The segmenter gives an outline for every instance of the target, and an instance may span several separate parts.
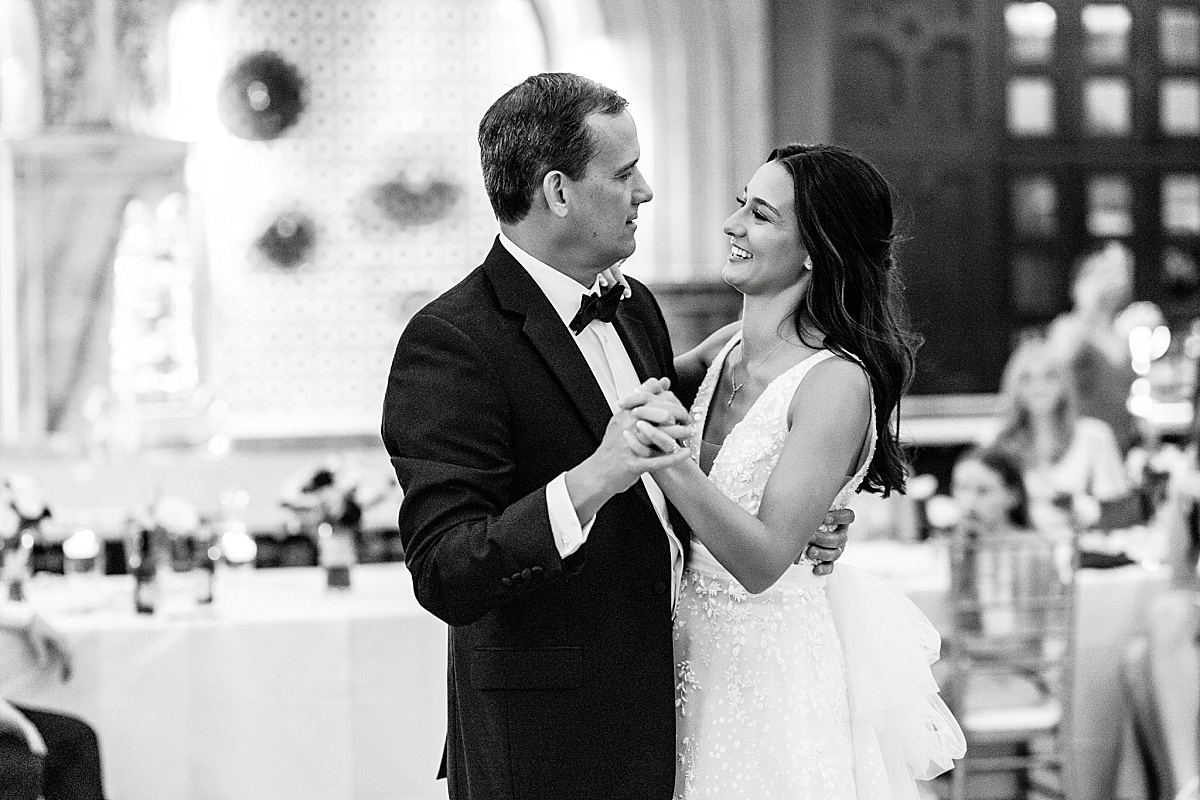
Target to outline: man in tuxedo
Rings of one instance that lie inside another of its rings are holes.
[[[448,664],[449,708],[443,771],[454,800],[671,798],[675,779],[674,682],[671,629],[673,604],[688,546],[688,531],[652,480],[652,472],[687,456],[686,447],[640,460],[624,440],[636,420],[618,401],[640,389],[649,397],[659,426],[677,440],[690,436],[686,411],[658,378],[675,379],[664,316],[649,291],[635,279],[610,279],[612,266],[633,253],[638,208],[653,196],[638,168],[640,152],[634,121],[619,94],[580,76],[560,73],[532,76],[499,98],[480,121],[479,139],[485,184],[502,231],[482,265],[412,318],[398,343],[385,399],[382,435],[405,494],[399,517],[400,533],[419,602],[450,625]],[[819,559],[835,559],[846,537],[840,528],[809,551]]]
[[[60,713],[15,706],[0,697],[0,800],[103,800],[103,786],[98,739],[94,730],[82,720]],[[72,665],[71,654],[60,634],[24,603],[0,601],[0,632],[13,635],[0,636],[0,647],[19,645],[29,648],[38,667],[48,670],[56,669],[64,681],[70,678]]]

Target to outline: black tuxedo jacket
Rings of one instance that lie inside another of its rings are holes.
[[[531,277],[497,241],[482,266],[418,313],[400,337],[386,393],[382,434],[404,493],[398,524],[419,602],[450,625],[448,664],[448,728],[444,762],[450,796],[457,800],[670,798],[673,791],[675,752],[669,544],[641,482],[604,504],[583,547],[564,561],[550,533],[545,485],[596,450],[612,413],[572,335]],[[630,280],[632,295],[622,303],[615,324],[640,378],[675,376],[666,324],[655,300],[643,284]],[[672,512],[673,525],[686,549],[689,535],[680,516]]]

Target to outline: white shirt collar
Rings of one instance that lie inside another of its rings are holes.
[[[498,239],[505,248],[529,274],[545,295],[565,325],[569,324],[579,310],[582,294],[598,289],[600,282],[599,274],[590,289],[586,289],[578,282],[546,264],[523,250],[501,232]]]

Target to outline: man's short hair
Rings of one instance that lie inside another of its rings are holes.
[[[525,218],[547,172],[557,169],[575,181],[581,178],[598,149],[586,122],[593,113],[615,115],[624,111],[629,103],[618,93],[590,79],[570,73],[543,73],[529,77],[496,100],[481,119],[478,136],[485,187],[495,214],[502,223],[515,223]]]

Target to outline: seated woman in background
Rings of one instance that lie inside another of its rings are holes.
[[[969,451],[957,460],[953,469],[951,492],[961,514],[953,546],[952,595],[974,601],[969,607],[984,609],[958,620],[958,628],[986,634],[1029,634],[1029,642],[1040,641],[1037,634],[1047,626],[1048,599],[1056,598],[1060,592],[1055,543],[1031,527],[1027,490],[1020,465],[1008,452],[982,448]]]
[[[1074,385],[1069,369],[1052,346],[1040,339],[1025,341],[1014,353],[1006,366],[1002,382],[1002,394],[1006,405],[1005,420],[991,448],[1010,453],[1021,466],[1030,500],[1031,518],[1035,528],[1045,531],[1060,531],[1070,527],[1070,510],[1080,497],[1091,497],[1098,501],[1118,499],[1130,491],[1123,461],[1112,431],[1104,421],[1079,415]]]

